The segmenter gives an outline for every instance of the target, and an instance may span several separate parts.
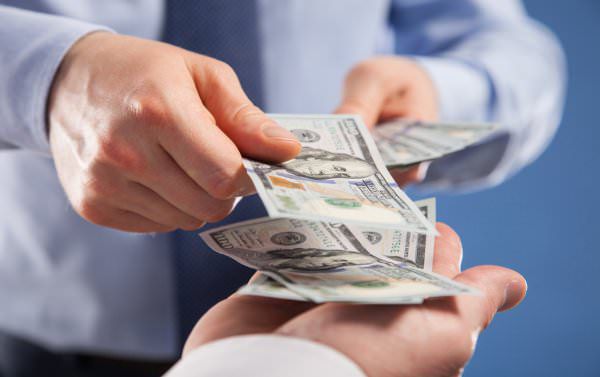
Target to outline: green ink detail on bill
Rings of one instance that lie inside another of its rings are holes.
[[[380,281],[372,280],[373,281],[369,281],[355,282],[350,285],[361,288],[377,288],[388,287],[389,285],[388,283],[384,281]]]
[[[282,195],[277,195],[278,198],[282,203],[287,210],[295,211],[299,211],[300,209],[291,197]]]
[[[330,198],[326,198],[325,202],[330,205],[342,208],[350,208],[348,209],[361,207],[361,203],[353,199],[348,199]]]

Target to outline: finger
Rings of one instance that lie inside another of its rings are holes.
[[[506,268],[494,266],[478,266],[465,271],[456,277],[455,280],[479,289],[483,293],[483,297],[471,296],[460,296],[456,298],[458,308],[474,330],[481,330],[488,326],[497,311],[501,311],[508,310],[515,307],[522,301],[526,294],[527,288],[527,284],[524,278],[518,273],[512,270]]]
[[[435,249],[433,263],[433,271],[442,275],[452,278],[457,275],[460,271],[462,259],[462,245],[461,240],[454,230],[447,225],[439,222],[435,225],[440,235],[435,240]]]
[[[335,112],[339,114],[360,114],[368,127],[372,127],[376,124],[389,92],[391,89],[390,82],[382,77],[379,69],[373,64],[361,64],[352,70],[346,78],[344,86],[342,100]]]
[[[406,169],[391,169],[390,172],[395,181],[400,187],[404,187],[410,184],[418,183],[424,180],[429,166],[430,164],[426,162],[411,167]]]
[[[137,181],[153,191],[174,207],[191,217],[199,220],[213,222],[221,220],[229,214],[233,207],[234,199],[218,199],[208,193],[187,175],[175,161],[162,148],[158,148],[155,152],[151,153],[153,172],[160,172],[160,174],[151,174],[141,177],[137,177]],[[254,186],[244,170],[239,177],[233,178],[234,182],[242,187],[235,194],[245,195],[254,191]]]
[[[429,95],[425,94],[418,95],[421,90],[417,87],[411,87],[412,95],[405,95],[406,93],[401,92],[388,98],[381,109],[380,118],[386,120],[400,117],[413,120],[434,121],[438,119],[438,111],[436,106],[437,102],[424,100]]]
[[[242,195],[253,190],[242,163],[241,154],[235,145],[216,125],[213,117],[203,105],[196,92],[187,92],[179,97],[179,103],[172,103],[168,105],[171,113],[166,121],[173,124],[163,126],[158,133],[159,143],[166,153],[194,183],[214,198],[223,200]],[[164,170],[160,172],[166,174],[177,170]],[[153,177],[160,180],[164,183],[163,177]],[[158,188],[151,184],[154,190],[158,192]],[[162,165],[167,165],[165,161],[161,161]],[[183,187],[190,188],[187,183]],[[153,178],[146,176],[147,180]]]
[[[92,209],[88,209],[85,218],[89,221],[97,225],[108,227],[127,232],[145,233],[160,232],[158,233],[169,232],[175,230],[175,227],[165,225],[161,224],[135,213],[129,211],[107,206],[99,206]]]
[[[129,182],[125,190],[121,191],[120,196],[126,197],[126,200],[117,200],[123,206],[120,208],[140,215],[155,222],[169,227],[173,227],[191,231],[201,227],[207,222],[202,219],[193,217],[175,207],[152,190],[136,182]]]
[[[291,159],[300,152],[301,146],[299,142],[292,133],[281,127],[250,101],[244,92],[234,71],[224,63],[211,59],[197,59],[198,64],[193,71],[197,87],[201,97],[207,108],[214,116],[217,124],[223,131],[235,144],[243,155],[248,157],[266,161],[281,162]]]

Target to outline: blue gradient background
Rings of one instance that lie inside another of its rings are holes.
[[[564,120],[552,145],[538,161],[500,187],[474,194],[437,196],[439,219],[452,225],[462,237],[465,251],[464,267],[482,264],[497,264],[511,267],[523,273],[529,284],[528,296],[521,306],[511,312],[498,315],[493,324],[480,338],[475,356],[466,369],[465,376],[600,376],[600,285],[596,279],[600,277],[599,222],[597,218],[600,208],[598,188],[600,184],[600,125],[598,121],[600,73],[600,0],[526,0],[526,5],[531,15],[550,27],[562,42],[569,61],[569,90]]]

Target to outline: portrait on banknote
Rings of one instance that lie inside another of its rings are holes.
[[[262,165],[261,169],[263,173],[271,172],[282,169],[287,172],[296,176],[315,180],[334,179],[357,179],[369,177],[376,173],[376,167],[363,159],[344,153],[337,153],[315,148],[304,146],[301,151],[294,159],[278,165]]]
[[[307,273],[320,271],[333,270],[344,267],[357,266],[365,266],[379,262],[373,257],[356,251],[310,248],[303,248],[281,249],[263,251],[251,250],[239,248],[227,249],[227,255],[233,258],[244,261],[246,265],[250,265],[259,270],[267,270],[284,271],[302,273]]]

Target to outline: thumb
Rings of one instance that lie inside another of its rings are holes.
[[[377,69],[371,64],[363,63],[354,68],[347,76],[345,81],[342,99],[341,103],[335,111],[338,114],[357,114],[361,116],[368,127],[373,128],[378,120],[387,97],[387,93],[389,84],[382,80],[381,76]]]
[[[526,294],[527,288],[527,284],[522,275],[515,271],[506,268],[495,266],[478,266],[465,271],[457,276],[455,280],[477,288],[482,291],[484,297],[470,296],[466,296],[458,297],[457,299],[460,310],[464,313],[473,329],[481,329],[488,326],[496,312],[508,310],[515,307],[522,301]]]
[[[277,162],[285,161],[294,158],[300,151],[301,145],[292,133],[280,126],[250,101],[244,92],[234,70],[226,64],[209,58],[210,69],[194,69],[194,78],[201,98],[204,104],[214,117],[217,125],[236,145],[243,156],[264,161]]]

